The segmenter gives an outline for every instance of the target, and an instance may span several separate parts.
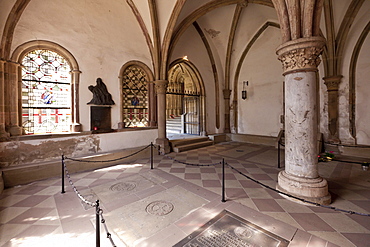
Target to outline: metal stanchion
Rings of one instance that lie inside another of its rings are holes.
[[[100,213],[99,200],[97,200],[96,203],[96,247],[100,247],[100,222],[99,217]]]
[[[278,168],[282,168],[280,166],[280,141],[278,141]]]
[[[151,141],[151,148],[150,152],[151,150],[150,161],[151,165],[151,169],[153,169],[153,144]]]
[[[65,193],[64,183],[65,175],[65,168],[64,157],[64,153],[62,156],[62,190],[61,192],[62,194]]]
[[[225,197],[225,163],[223,158],[222,163],[222,202],[226,202]]]

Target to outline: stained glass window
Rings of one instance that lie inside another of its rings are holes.
[[[71,87],[70,66],[66,59],[55,52],[48,50],[34,50],[25,55],[22,62],[22,126],[27,134],[36,134],[49,133],[68,132],[71,124]]]
[[[148,100],[147,75],[144,70],[137,66],[132,65],[126,68],[122,76],[122,99],[123,108],[122,106],[123,121],[126,127],[144,127],[148,126]]]

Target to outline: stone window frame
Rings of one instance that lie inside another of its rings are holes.
[[[12,55],[12,61],[14,61],[20,65],[22,64],[22,61],[25,55],[34,50],[49,50],[57,53],[63,57],[67,60],[70,66],[71,70],[71,113],[72,117],[71,118],[72,122],[71,125],[70,132],[81,132],[82,130],[81,125],[79,121],[79,89],[80,77],[81,71],[79,70],[79,66],[74,56],[67,49],[60,45],[51,41],[39,40],[26,42],[20,45],[15,49]],[[22,73],[21,66],[18,71],[19,84],[21,83]],[[21,120],[22,108],[21,103],[18,108],[19,110],[18,114]],[[18,96],[21,97],[21,95]]]
[[[122,84],[123,74],[127,68],[131,67],[132,66],[140,67],[146,74],[148,78],[148,104],[149,102],[148,108],[149,116],[148,123],[148,127],[155,127],[156,125],[157,114],[156,113],[156,101],[154,85],[154,77],[153,73],[149,67],[144,63],[140,61],[135,60],[131,60],[131,61],[126,62],[121,68],[119,72],[120,92],[120,98],[121,96],[120,103],[121,101],[120,110],[120,118],[119,129],[123,128],[124,124],[123,113],[122,105],[124,101],[122,97]]]

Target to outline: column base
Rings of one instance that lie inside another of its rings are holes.
[[[10,140],[10,134],[5,131],[5,128],[3,124],[1,124],[0,127],[0,142],[2,142]]]
[[[75,124],[71,124],[70,127],[70,131],[73,132],[81,132],[82,130],[82,125],[78,123],[73,123]]]
[[[289,174],[282,170],[278,175],[278,181],[277,188],[278,190],[297,197],[303,199],[316,203],[322,204],[323,205],[327,205],[331,203],[331,196],[328,190],[328,185],[326,180],[320,177],[316,178],[305,178],[299,177]],[[288,199],[297,202],[302,202],[291,197],[283,196]]]
[[[160,145],[160,151],[163,155],[164,154],[170,153],[170,147],[169,140],[166,138],[157,138],[156,140],[156,144],[159,145]]]
[[[23,131],[23,128],[19,126],[15,125],[10,126],[8,127],[8,131],[11,137],[12,136],[21,136]]]

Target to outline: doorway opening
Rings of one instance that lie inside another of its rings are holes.
[[[204,88],[197,70],[189,61],[182,59],[174,62],[169,71],[168,81],[169,81],[166,94],[166,126],[167,136],[170,140],[174,136],[180,136],[189,135],[194,136],[204,135],[205,131],[204,110]]]

